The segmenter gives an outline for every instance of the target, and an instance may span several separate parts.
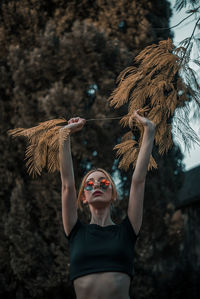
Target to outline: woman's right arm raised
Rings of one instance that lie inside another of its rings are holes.
[[[66,140],[61,144],[59,154],[60,166],[60,170],[62,186],[62,214],[63,224],[66,235],[68,235],[75,224],[77,220],[77,196],[75,187],[75,183],[73,165],[71,153],[70,135],[73,133],[82,129],[85,123],[85,119],[77,117],[69,120],[66,127],[70,129],[70,134]],[[61,137],[63,128],[60,128],[60,135]]]

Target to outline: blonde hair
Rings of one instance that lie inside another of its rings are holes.
[[[112,187],[112,196],[111,200],[114,201],[117,197],[118,196],[115,184],[111,176],[108,172],[101,168],[95,168],[91,170],[83,177],[79,190],[77,202],[78,202],[78,208],[81,210],[83,210],[82,206],[82,202],[84,198],[84,189],[86,180],[89,175],[94,172],[99,171],[103,173],[106,177],[107,178],[108,178],[111,183]]]

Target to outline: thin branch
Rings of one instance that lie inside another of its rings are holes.
[[[178,26],[183,22],[190,17],[195,13],[197,12],[200,7],[200,6],[196,9],[194,10],[196,11],[194,11],[189,15],[182,20],[177,24],[171,27],[164,28],[166,27],[162,28],[158,28],[154,27],[151,29],[160,30],[167,30],[172,29]]]
[[[103,120],[111,120],[116,119],[120,119],[124,116],[119,116],[121,117],[106,118],[98,118],[100,119],[96,118],[92,119],[87,119],[86,122],[91,121],[93,121],[100,120],[98,121]]]
[[[86,122],[93,121],[98,121],[111,120],[120,119],[125,116],[119,116],[121,117],[117,117],[105,118],[100,118],[86,119]],[[68,124],[68,122],[64,121],[64,122],[56,124],[56,126],[64,126]]]
[[[184,60],[185,56],[187,52],[187,50],[190,44],[190,42],[193,36],[199,21],[200,21],[200,18],[199,18],[196,23],[194,27],[193,31],[188,42],[185,52],[181,60],[180,66]]]

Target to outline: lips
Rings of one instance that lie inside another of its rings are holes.
[[[103,194],[104,193],[100,191],[96,191],[91,195],[95,196],[99,196]]]

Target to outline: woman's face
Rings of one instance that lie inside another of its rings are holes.
[[[112,186],[110,181],[104,173],[100,171],[94,171],[86,178],[84,192],[84,198],[83,202],[92,205],[97,208],[102,208],[106,206],[110,205],[112,198]]]

